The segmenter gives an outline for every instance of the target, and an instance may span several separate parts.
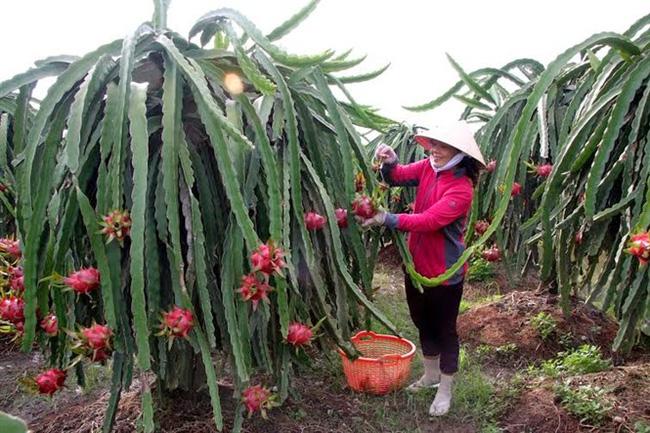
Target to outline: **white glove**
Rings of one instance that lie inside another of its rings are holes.
[[[374,156],[374,158],[379,160],[384,163],[391,164],[397,162],[397,156],[394,150],[389,146],[385,144],[381,143],[376,149]]]
[[[360,221],[362,228],[369,228],[375,226],[380,226],[384,225],[386,217],[386,212],[382,211],[378,211],[373,217]]]

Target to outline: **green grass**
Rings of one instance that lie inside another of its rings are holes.
[[[541,311],[537,315],[533,317],[530,321],[531,326],[537,331],[543,340],[549,339],[556,331],[557,327],[557,323],[553,317],[547,312]]]
[[[462,314],[475,307],[486,304],[496,301],[500,300],[504,295],[497,293],[495,294],[491,294],[472,300],[462,299],[460,305],[459,314]]]
[[[601,387],[590,385],[582,385],[575,387],[567,382],[555,385],[554,391],[557,397],[566,410],[580,419],[582,423],[596,426],[602,424],[610,415],[613,405],[607,396],[607,391]]]
[[[558,353],[557,357],[553,359],[544,361],[537,370],[536,368],[529,369],[533,373],[537,372],[550,377],[555,377],[594,373],[607,370],[611,367],[611,361],[604,359],[599,348],[595,346],[585,344],[574,350]]]

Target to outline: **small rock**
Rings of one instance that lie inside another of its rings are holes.
[[[624,418],[619,416],[615,416],[613,419],[614,423],[619,424],[621,424],[625,422]]]

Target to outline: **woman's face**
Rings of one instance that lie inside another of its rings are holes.
[[[445,165],[452,158],[460,151],[446,144],[436,141],[430,140],[432,146],[429,153],[433,159],[434,165],[437,167],[441,167]]]

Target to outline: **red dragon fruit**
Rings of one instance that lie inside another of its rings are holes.
[[[20,247],[19,242],[20,241],[9,238],[0,238],[0,253],[8,255],[15,259],[19,259],[22,254]]]
[[[117,209],[102,217],[100,224],[102,226],[101,233],[108,236],[107,242],[111,242],[113,239],[117,239],[120,243],[123,241],[125,237],[129,235],[132,222],[128,211]]]
[[[307,230],[319,230],[323,228],[326,222],[326,218],[318,213],[312,212],[307,212],[304,216],[304,220]]]
[[[262,272],[267,275],[273,274],[274,272],[281,273],[282,268],[286,267],[286,264],[283,259],[285,253],[279,248],[276,247],[271,240],[266,243],[259,246],[250,256],[250,260],[253,270]]]
[[[254,412],[260,411],[263,418],[266,418],[266,410],[278,405],[275,402],[275,396],[266,388],[259,385],[255,385],[247,388],[242,392],[242,401],[247,409],[249,418]]]
[[[23,299],[11,295],[11,296],[0,299],[0,318],[9,322],[16,324],[24,321],[24,303]]]
[[[186,338],[194,325],[194,320],[192,312],[188,309],[184,309],[178,306],[174,306],[169,312],[163,312],[163,318],[161,326],[165,334],[173,337]]]
[[[363,219],[367,219],[371,218],[377,214],[377,210],[371,198],[364,194],[357,196],[352,203],[352,209],[354,214],[359,217]]]
[[[521,186],[518,182],[514,182],[511,191],[511,196],[514,197],[520,195],[521,191]]]
[[[650,233],[646,232],[641,232],[631,236],[628,247],[625,251],[630,254],[636,257],[641,265],[646,265],[650,260]]]
[[[108,326],[96,324],[94,324],[88,328],[82,328],[81,332],[82,340],[82,348],[87,356],[88,355],[91,361],[98,362],[105,360],[108,356],[111,350],[110,339],[112,335],[112,331]]]
[[[46,335],[53,337],[58,334],[58,319],[54,314],[50,313],[41,320],[40,325]]]
[[[482,255],[482,258],[489,262],[493,262],[498,261],[501,259],[501,252],[499,248],[495,245],[492,245],[492,247],[483,251],[481,255]]]
[[[100,273],[96,268],[91,267],[87,268],[83,268],[71,274],[63,280],[64,284],[68,286],[78,294],[86,294],[96,289],[100,283]]]
[[[487,164],[485,168],[487,172],[491,173],[495,171],[496,167],[496,160],[490,160]]]
[[[548,177],[551,173],[553,168],[553,165],[548,163],[544,164],[538,165],[534,167],[534,170],[537,176],[544,178]]]
[[[254,310],[256,310],[257,306],[260,301],[268,302],[268,294],[272,289],[266,281],[260,281],[254,273],[242,276],[242,284],[238,291],[241,294],[244,301],[252,301]]]
[[[583,231],[581,230],[575,234],[574,241],[577,245],[581,245],[583,240]]]
[[[488,229],[490,225],[490,222],[486,220],[477,220],[475,224],[474,229],[475,231],[479,236],[484,234]]]
[[[38,389],[38,393],[45,394],[51,396],[57,391],[62,388],[65,382],[67,374],[65,371],[57,369],[50,369],[38,375],[34,380]]]
[[[305,345],[310,343],[313,336],[313,332],[311,328],[304,324],[296,322],[289,324],[287,336],[287,342],[295,346],[300,346]]]
[[[335,210],[336,220],[337,218],[337,223],[340,228],[347,228],[348,226],[347,213],[348,213],[347,209],[342,208],[338,208]]]
[[[24,277],[25,276],[22,275],[18,276],[14,276],[10,278],[10,287],[15,294],[20,294],[24,292]]]

